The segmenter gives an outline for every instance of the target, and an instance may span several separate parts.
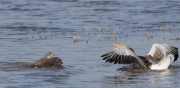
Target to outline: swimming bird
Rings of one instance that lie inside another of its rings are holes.
[[[179,55],[178,52],[178,48],[167,44],[153,44],[152,47],[147,55],[143,56],[137,56],[133,49],[128,46],[124,44],[118,44],[114,43],[115,48],[111,51],[107,53],[102,55],[101,58],[102,56],[104,61],[105,60],[110,63],[114,62],[114,64],[126,64],[130,65],[130,67],[143,69],[147,69],[158,70],[168,69],[169,65],[173,62],[177,60]]]
[[[61,67],[61,64],[63,64],[62,60],[58,57],[52,57],[54,54],[51,52],[47,52],[45,56],[42,58],[38,60],[33,64],[32,63],[32,67],[36,68],[47,67]]]

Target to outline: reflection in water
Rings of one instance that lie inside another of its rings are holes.
[[[180,66],[175,66],[177,67],[172,67],[168,69],[159,71],[151,71],[150,76],[149,74],[149,79],[150,83],[151,83],[158,86],[162,85],[166,85],[170,84],[168,85],[174,84],[174,82],[176,78],[172,79],[172,77],[176,76],[179,70]]]
[[[118,71],[118,73],[117,73],[113,76],[104,76],[108,79],[109,83],[110,84],[135,84],[139,82],[137,81],[139,78],[139,76],[146,72],[146,70],[138,69],[132,69],[130,70],[122,71]]]
[[[140,85],[144,85],[148,84],[147,88],[152,87],[172,87],[172,83],[173,85],[179,82],[176,82],[176,78],[172,79],[172,77],[176,76],[179,70],[180,66],[179,67],[175,66],[177,67],[172,67],[166,70],[157,71],[155,70],[146,70],[138,69],[118,70],[118,72],[113,76],[105,76],[105,84],[102,85],[107,87],[105,88],[108,88],[109,86],[109,88],[113,86],[113,87],[117,86],[115,87],[124,86],[133,86],[131,85],[135,86],[133,88],[136,86],[137,87],[143,87]],[[138,84],[138,86],[136,85],[134,84]],[[152,85],[149,85],[150,84]]]

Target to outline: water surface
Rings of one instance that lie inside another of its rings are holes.
[[[179,87],[180,61],[178,60],[171,65],[169,69],[161,71],[143,70],[132,70],[122,69],[123,65],[117,65],[110,63],[105,63],[100,56],[113,48],[112,42],[123,43],[133,48],[138,55],[146,55],[150,49],[152,44],[157,43],[166,43],[180,48],[179,44],[180,35],[179,37],[180,29],[179,25],[180,21],[179,17],[180,9],[180,1],[176,0],[153,1],[139,0],[134,1],[126,0],[81,0],[9,0],[11,1],[1,0],[0,3],[0,58],[0,88],[36,88],[34,87],[43,88],[115,88],[124,87],[141,88],[148,87],[146,88],[157,87],[161,88],[170,87]],[[45,55],[45,53],[50,51],[52,52],[57,56],[61,58],[63,62],[64,69],[58,69],[44,68],[36,69],[28,67],[28,65],[33,63]],[[78,41],[74,41],[75,36]]]

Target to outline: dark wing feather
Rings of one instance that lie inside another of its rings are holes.
[[[113,51],[109,51],[111,52],[108,52],[100,56],[103,57],[109,55],[111,53],[113,53]]]
[[[114,64],[137,64],[141,66],[142,68],[146,68],[148,66],[145,65],[143,60],[141,59],[136,55],[135,55],[133,51],[128,49],[123,49],[117,48],[109,52],[102,55],[101,57],[103,57],[103,60],[107,60],[105,61],[110,63],[114,62]]]
[[[135,51],[131,48],[128,48],[133,52]]]
[[[149,56],[139,56],[140,58],[149,69],[152,64],[149,60],[149,58],[153,58],[152,57],[148,55]]]
[[[172,45],[172,54],[173,52],[175,57],[174,61],[176,61],[177,60],[179,55],[178,50],[178,48],[177,47],[173,47]]]

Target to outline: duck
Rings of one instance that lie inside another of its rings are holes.
[[[117,64],[125,64],[131,67],[132,68],[144,69],[161,70],[168,69],[169,65],[173,62],[177,60],[179,55],[178,52],[178,48],[167,44],[161,44],[157,43],[153,44],[148,54],[143,56],[139,56],[135,53],[133,49],[128,46],[124,44],[113,43],[114,47],[112,50],[100,56],[107,62]]]
[[[51,57],[55,55],[51,52],[47,52],[44,57],[38,60],[34,63],[33,62],[32,67],[36,68],[49,67],[62,67],[63,62],[62,61],[59,57]]]

